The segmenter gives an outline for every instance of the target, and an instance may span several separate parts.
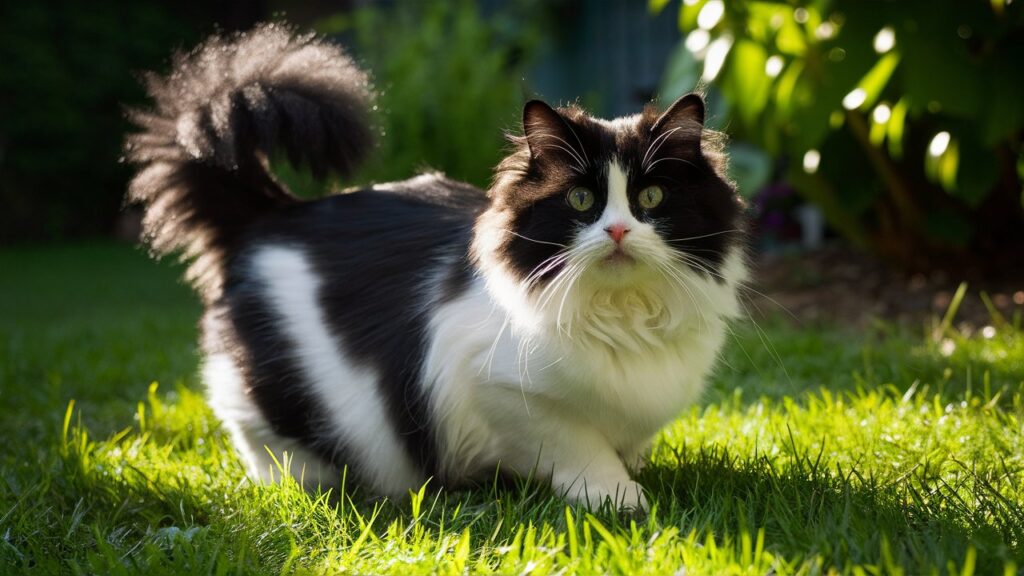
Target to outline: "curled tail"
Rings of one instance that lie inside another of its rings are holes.
[[[130,119],[140,130],[126,138],[125,159],[139,167],[129,187],[127,200],[144,205],[143,233],[156,256],[180,251],[192,262],[187,276],[203,297],[214,298],[220,289],[220,265],[245,227],[267,213],[298,201],[268,170],[267,156],[282,151],[294,166],[308,165],[318,178],[330,170],[346,176],[372,147],[372,137],[366,114],[372,98],[367,77],[339,47],[310,36],[297,36],[283,26],[268,24],[229,38],[215,36],[190,53],[176,55],[171,74],[146,76],[147,92],[156,104],[152,110],[129,112]]]

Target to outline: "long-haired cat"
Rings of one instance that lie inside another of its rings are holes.
[[[169,76],[147,78],[155,109],[131,114],[140,131],[127,138],[127,156],[138,168],[128,198],[145,205],[145,237],[156,255],[178,251],[191,261],[187,276],[206,305],[202,325],[203,373],[210,403],[255,478],[273,479],[282,465],[308,486],[339,484],[343,471],[378,495],[400,495],[427,482],[450,486],[493,475],[495,468],[545,479],[571,502],[644,509],[646,497],[628,472],[640,463],[652,435],[698,398],[723,342],[727,322],[738,313],[736,292],[744,277],[740,202],[726,176],[721,139],[703,128],[704,104],[699,95],[686,95],[660,113],[652,106],[639,114],[610,121],[590,117],[578,107],[553,108],[537,100],[525,104],[522,126],[486,192],[436,173],[301,202],[268,172],[267,156],[278,153],[322,176],[328,170],[347,175],[373,147],[367,112],[372,96],[367,78],[338,46],[269,24],[230,38],[214,38],[189,55],[179,55]]]

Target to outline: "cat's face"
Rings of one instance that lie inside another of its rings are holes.
[[[715,142],[702,145],[704,106],[700,97],[692,94],[681,98],[660,115],[652,106],[639,115],[607,121],[591,118],[577,108],[555,110],[540,101],[529,102],[524,109],[524,136],[512,139],[519,148],[499,165],[491,193],[493,205],[479,222],[477,236],[489,238],[482,249],[529,291],[542,290],[551,283],[582,281],[592,285],[622,286],[657,278],[696,274],[709,279],[721,279],[726,258],[739,244],[741,205],[732,186],[723,178],[724,158]]]

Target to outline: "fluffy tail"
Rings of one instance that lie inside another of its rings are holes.
[[[154,110],[129,112],[129,117],[140,130],[126,138],[125,158],[139,168],[129,187],[128,200],[144,205],[143,229],[146,241],[157,256],[179,251],[192,261],[187,277],[205,298],[214,298],[220,292],[220,265],[245,227],[268,212],[299,201],[267,171],[267,157],[277,152],[284,152],[294,166],[308,165],[318,178],[330,170],[346,176],[372,147],[372,137],[366,114],[372,98],[366,76],[339,47],[310,36],[297,36],[282,26],[270,24],[227,38],[215,36],[189,54],[177,54],[169,76],[146,76],[147,92],[155,102]]]

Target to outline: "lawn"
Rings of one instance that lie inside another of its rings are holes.
[[[9,573],[183,574],[280,573],[721,574],[1019,574],[1024,564],[1024,336],[1012,319],[983,332],[947,331],[946,339],[926,337],[925,327],[898,328],[882,324],[863,334],[822,326],[795,326],[774,316],[739,324],[705,402],[686,411],[659,438],[641,481],[650,491],[651,514],[637,519],[567,507],[544,488],[527,482],[460,492],[422,492],[397,502],[366,502],[357,495],[306,495],[292,481],[270,487],[248,484],[223,432],[205,404],[197,378],[196,323],[200,306],[178,279],[180,268],[148,261],[140,251],[118,244],[0,250],[0,533],[0,570]]]

